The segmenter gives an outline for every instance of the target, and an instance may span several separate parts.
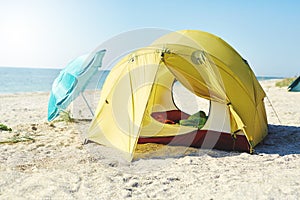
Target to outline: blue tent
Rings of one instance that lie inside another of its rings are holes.
[[[96,73],[98,69],[102,64],[102,60],[106,51],[107,50],[102,50],[95,53],[90,54],[81,56],[77,58],[72,61],[60,72],[59,76],[55,79],[53,83],[49,101],[48,104],[48,121],[54,120],[59,114],[61,110],[65,110],[71,102],[83,92],[88,84],[92,76]]]
[[[296,92],[300,92],[300,76],[292,82],[288,87],[288,91]]]

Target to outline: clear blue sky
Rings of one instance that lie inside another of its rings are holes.
[[[123,1],[109,0],[105,1],[97,0],[0,0],[0,66],[62,68],[72,59],[80,55],[94,50],[97,46],[115,35],[134,29],[152,27],[174,30],[189,29],[196,29],[206,31],[217,35],[233,46],[250,64],[256,75],[283,76],[291,76],[300,75],[300,1],[290,0],[251,0],[246,1],[236,0],[173,0]]]

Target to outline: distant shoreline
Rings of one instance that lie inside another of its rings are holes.
[[[29,68],[7,67],[0,67],[0,94],[11,94],[20,93],[43,92],[50,92],[53,82],[58,75],[62,69],[37,68]],[[100,70],[98,74],[93,77],[89,85],[88,89],[94,89],[98,88],[99,90],[104,85],[105,77],[109,74],[109,70]],[[267,76],[256,76],[257,80],[260,81],[276,79],[277,80],[286,78],[285,77]]]
[[[50,95],[50,91],[51,93],[50,89],[49,91],[29,91],[13,92],[0,92],[0,97],[11,96],[27,95],[32,94],[32,95],[39,94],[46,94]],[[263,79],[257,80],[262,83],[269,82],[270,82],[270,83],[275,81],[285,79],[283,78],[274,78],[266,79],[267,78]],[[87,92],[93,90],[97,89],[96,88],[94,89],[88,88],[90,89],[86,89]],[[102,89],[97,88],[98,91],[99,89],[99,91]]]
[[[279,79],[284,79],[288,77],[283,77],[269,76],[256,76],[257,80],[260,81],[266,80]]]
[[[52,69],[30,68],[22,68],[4,67],[0,67],[0,94],[28,93],[33,92],[50,92],[52,87],[53,82],[60,73],[61,69]],[[88,84],[88,89],[102,88],[105,78],[109,72],[106,71],[99,71],[91,78],[89,86]]]

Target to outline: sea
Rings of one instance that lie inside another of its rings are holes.
[[[50,92],[51,90],[52,84],[55,79],[60,73],[61,69],[56,69],[34,68],[28,68],[6,67],[0,67],[0,94],[14,93],[35,92]],[[107,76],[110,72],[107,70],[99,70],[92,78],[90,82],[87,87],[87,89],[101,89]],[[257,79],[259,80],[280,79],[284,77],[274,77],[258,76]]]
[[[50,92],[52,87],[53,82],[59,74],[62,69],[55,69],[33,68],[27,68],[5,67],[0,67],[0,94],[13,93],[36,92]],[[107,76],[110,71],[104,70],[99,70],[92,78],[88,84],[87,89],[101,89]]]

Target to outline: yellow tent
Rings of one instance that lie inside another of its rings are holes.
[[[113,67],[104,84],[99,103],[95,115],[88,132],[87,139],[120,150],[128,160],[132,159],[137,143],[145,143],[149,142],[176,145],[182,145],[206,148],[212,148],[228,150],[235,150],[252,152],[253,148],[267,135],[267,122],[264,103],[265,94],[248,64],[231,46],[221,39],[209,33],[193,30],[185,30],[168,34],[156,40],[152,45],[135,51],[126,56]],[[207,120],[202,128],[180,125],[178,120],[188,118],[187,114],[179,110],[173,101],[172,88],[174,81],[178,81],[194,94],[210,101],[210,108]],[[169,119],[178,123],[172,124],[163,123]],[[161,117],[165,120],[157,120],[157,116]]]

